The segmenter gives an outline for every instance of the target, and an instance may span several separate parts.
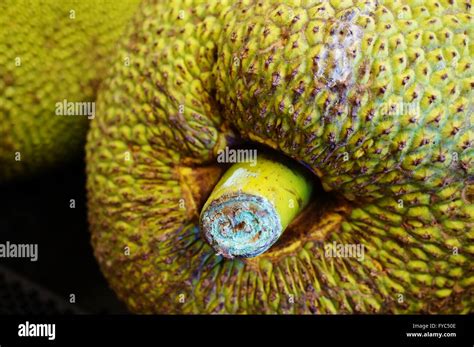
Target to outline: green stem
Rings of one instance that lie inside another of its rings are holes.
[[[287,160],[277,161],[272,157],[259,154],[253,163],[246,162],[234,164],[223,176],[214,189],[202,210],[200,220],[201,233],[209,244],[215,249],[217,253],[229,258],[236,257],[254,257],[268,250],[278,239],[285,229],[304,207],[308,204],[313,187],[312,181],[301,168],[291,164]]]

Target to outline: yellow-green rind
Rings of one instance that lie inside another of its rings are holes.
[[[155,1],[145,1],[127,34],[120,54],[130,54],[131,66],[117,63],[99,98],[98,115],[92,125],[87,144],[89,215],[95,254],[112,288],[132,311],[147,313],[385,313],[467,313],[473,310],[474,215],[472,154],[473,40],[472,6],[470,1],[417,1],[328,1],[296,1],[283,4],[272,1],[218,2],[181,1],[170,7]],[[243,137],[266,144],[310,166],[327,189],[346,198],[349,209],[333,209],[330,205],[317,226],[321,232],[302,235],[299,239],[249,261],[222,259],[199,236],[195,206],[186,194],[186,181],[179,173],[182,167],[211,163],[217,151],[233,139],[229,124]],[[331,244],[362,244],[365,248],[364,259],[325,257],[324,245]],[[393,102],[409,102],[420,99],[420,111],[414,119],[403,115],[386,116]],[[336,62],[320,70],[318,55],[325,50],[324,63]],[[342,41],[351,31],[359,35],[356,41]]]
[[[120,37],[126,23],[133,14],[139,0],[79,0],[7,0],[0,3],[0,181],[26,176],[62,163],[79,154],[85,142],[86,133],[89,122],[86,115],[64,116],[56,115],[56,103],[71,102],[93,102],[100,84],[112,62],[116,60],[114,55],[117,39]]]

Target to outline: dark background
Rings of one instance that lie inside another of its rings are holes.
[[[127,313],[125,306],[119,302],[114,293],[108,286],[93,255],[87,221],[86,196],[85,184],[86,180],[84,160],[79,159],[62,168],[48,171],[29,179],[18,180],[7,184],[0,185],[0,243],[38,243],[38,261],[32,262],[27,258],[0,258],[0,314],[18,313],[55,313],[48,308],[64,304],[71,308],[72,312],[101,313]],[[76,297],[76,304],[69,306],[69,296],[72,292]],[[70,199],[75,199],[76,207],[70,209]],[[45,301],[49,302],[47,308],[39,309]]]

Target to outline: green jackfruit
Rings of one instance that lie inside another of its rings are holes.
[[[85,136],[89,121],[94,116],[92,112],[81,115],[68,105],[87,105],[89,111],[93,110],[92,105],[101,80],[103,79],[110,64],[116,58],[113,54],[117,41],[126,23],[133,13],[139,0],[81,0],[5,0],[0,2],[0,181],[24,175],[56,165],[79,153],[85,142]],[[73,115],[67,115],[67,109],[72,110]],[[59,105],[67,105],[62,112]]]
[[[126,34],[119,53],[130,57],[130,67],[117,61],[99,96],[97,113],[88,136],[87,153],[89,217],[95,254],[112,288],[133,312],[147,313],[409,313],[472,313],[474,304],[473,232],[474,228],[473,169],[474,30],[471,0],[327,1],[208,1],[186,0],[170,3],[148,0],[143,2]],[[226,259],[216,253],[200,236],[198,222],[202,206],[223,171],[216,161],[219,150],[248,140],[268,146],[308,166],[324,187],[274,246],[258,257]],[[364,246],[363,258],[331,256],[327,251],[331,246]]]

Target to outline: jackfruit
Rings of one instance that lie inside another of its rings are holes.
[[[23,176],[60,164],[81,153],[84,143],[89,120],[94,117],[96,92],[110,65],[116,58],[113,53],[118,39],[137,5],[139,0],[87,0],[83,1],[73,0],[6,0],[0,2],[0,181]]]
[[[373,0],[215,1],[185,0],[166,3],[156,0],[143,1],[123,40],[119,55],[131,57],[129,66],[116,62],[98,97],[97,117],[93,120],[86,147],[89,218],[95,255],[113,290],[135,313],[472,313],[474,301],[473,232],[474,228],[473,173],[474,25],[471,1]],[[314,198],[271,248],[257,257],[229,259],[215,252],[199,233],[199,214],[224,169],[215,159],[224,148],[247,145],[249,141],[267,146],[309,168],[323,189],[315,189]],[[328,252],[347,247],[362,247],[361,257],[341,256]]]

